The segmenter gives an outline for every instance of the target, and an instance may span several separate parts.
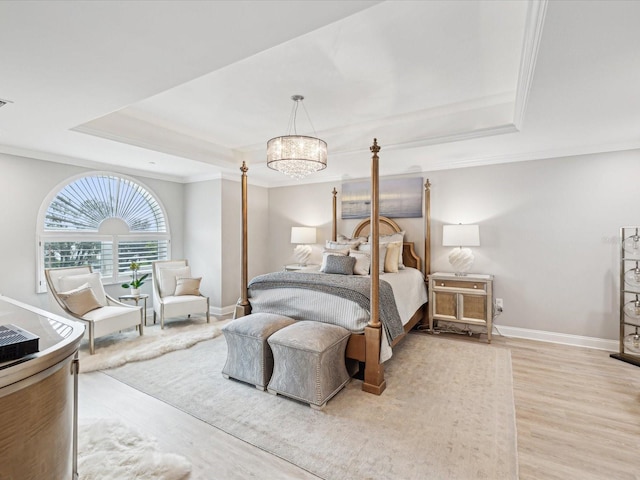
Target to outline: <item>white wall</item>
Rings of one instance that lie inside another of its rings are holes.
[[[241,276],[241,233],[242,229],[241,202],[241,182],[225,181],[223,185],[223,227],[224,231],[223,242],[224,247],[222,276],[224,283],[224,294],[223,299],[227,306],[231,301],[234,306],[240,296]],[[269,264],[271,253],[268,242],[270,228],[269,221],[269,189],[249,184],[247,190],[248,216],[248,279],[270,271]]]
[[[46,309],[50,308],[47,294],[36,294],[36,244],[37,216],[42,203],[56,186],[74,176],[91,170],[83,168],[4,154],[0,154],[0,262],[3,266],[0,276],[0,293],[24,302]],[[135,177],[157,197],[164,206],[169,219],[172,236],[172,250],[174,258],[183,256],[183,185],[176,183],[141,177]],[[106,285],[107,292],[115,296],[124,292],[119,285]],[[150,293],[151,282],[147,282],[143,287],[143,292]]]
[[[432,271],[450,271],[447,256],[449,248],[440,246],[443,223],[480,223],[481,246],[476,248],[474,271],[495,274],[495,295],[504,299],[505,312],[495,320],[498,325],[616,340],[618,333],[618,231],[622,225],[640,225],[640,189],[636,186],[640,151],[628,151],[424,173],[432,181]],[[187,185],[139,177],[139,181],[156,194],[166,209],[172,233],[172,258],[189,258],[195,273],[204,275],[203,290],[212,297],[212,309],[228,309],[240,295],[240,258],[241,206],[240,183],[224,179]],[[4,267],[0,277],[0,293],[48,309],[48,296],[36,293],[36,224],[39,206],[56,185],[88,169],[8,155],[0,155],[0,259]],[[321,245],[331,234],[331,190],[340,184],[326,183],[270,189],[249,185],[249,277],[274,270],[294,261],[289,228],[298,225],[318,226],[318,244],[314,250],[315,261],[319,261]],[[398,219],[398,223],[407,230],[407,239],[415,242],[419,254],[423,255],[423,219]],[[358,220],[339,221],[339,232],[349,234]],[[106,286],[113,296],[121,292],[120,285]]]
[[[441,246],[443,224],[462,223],[479,223],[481,246],[474,249],[476,259],[473,270],[478,273],[495,274],[495,296],[504,299],[504,313],[496,319],[496,324],[523,328],[606,339],[618,339],[618,229],[624,225],[640,225],[640,190],[637,179],[640,151],[628,151],[433,172],[423,175],[432,181],[432,271],[451,271],[447,256],[450,248]],[[293,246],[289,243],[290,227],[294,225],[319,225],[319,243],[331,235],[331,183],[271,189],[269,193],[271,268],[276,270],[292,260]],[[420,233],[423,219],[397,219],[400,226],[408,230],[407,239],[416,242],[421,255],[423,238]],[[342,222],[338,219],[339,232],[350,233],[356,221]]]
[[[185,186],[184,215],[185,257],[189,262],[193,276],[202,277],[201,292],[210,298],[210,307],[221,306],[222,286],[218,279],[221,271],[222,233],[221,227],[222,209],[220,198],[221,194],[221,180],[211,180],[202,182],[192,183]],[[214,308],[213,312],[217,313]]]
[[[230,313],[240,296],[241,278],[241,182],[222,179],[187,184],[185,188],[185,255],[189,260],[194,274],[203,276],[202,289],[203,293],[210,296],[211,313],[218,314]],[[268,271],[268,246],[265,240],[268,229],[268,201],[267,188],[249,185],[248,190],[248,236],[249,278]]]

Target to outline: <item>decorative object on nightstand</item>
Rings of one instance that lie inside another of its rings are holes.
[[[289,264],[284,266],[284,270],[287,271],[294,271],[313,270],[313,267],[317,267],[320,265],[316,264],[312,264],[302,265],[295,263],[297,264]]]
[[[493,312],[493,275],[476,274],[461,276],[451,273],[435,273],[428,276],[429,282],[429,331],[434,332],[434,322],[438,320],[486,327],[488,343],[491,343]]]
[[[469,271],[474,261],[474,257],[471,249],[462,247],[476,246],[480,246],[479,233],[479,225],[465,225],[459,224],[457,225],[443,225],[443,246],[451,246],[456,247],[449,253],[449,261],[457,276],[463,276]]]
[[[306,266],[312,250],[311,244],[316,244],[316,228],[312,227],[292,227],[291,232],[291,244],[298,244],[294,250],[294,254],[300,266]]]
[[[620,232],[620,241],[621,245],[620,256],[620,277],[619,318],[619,351],[609,356],[640,367],[640,240],[640,227],[621,227]]]

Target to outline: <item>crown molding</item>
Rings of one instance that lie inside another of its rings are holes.
[[[532,86],[536,63],[542,35],[548,0],[533,0],[529,3],[528,8],[525,31],[523,42],[520,67],[519,71],[515,102],[514,115],[514,125],[520,130],[523,124],[530,92]]]

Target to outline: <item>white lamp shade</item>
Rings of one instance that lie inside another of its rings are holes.
[[[312,227],[292,227],[291,232],[291,244],[316,244],[316,228]]]
[[[460,247],[465,246],[480,246],[479,231],[479,225],[465,225],[459,224],[457,225],[443,225],[443,246],[456,246]]]

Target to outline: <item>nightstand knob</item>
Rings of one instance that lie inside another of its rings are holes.
[[[474,289],[477,289],[477,285],[475,283],[473,286]]]
[[[445,283],[443,282],[442,281],[441,286],[445,286]]]

